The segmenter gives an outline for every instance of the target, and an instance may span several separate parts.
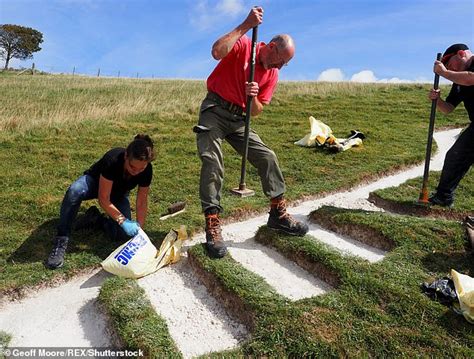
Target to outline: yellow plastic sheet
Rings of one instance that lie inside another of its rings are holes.
[[[310,116],[309,119],[311,129],[309,134],[305,135],[303,138],[293,144],[305,147],[315,147],[317,143],[320,146],[324,144],[328,138],[332,135],[332,131],[330,127],[321,121],[317,120],[312,116]]]
[[[130,278],[139,278],[155,272],[164,266],[179,261],[182,247],[183,241],[187,239],[187,235],[185,226],[181,226],[178,230],[171,230],[165,238],[159,250],[154,246],[144,231],[140,229],[137,235],[111,253],[101,264],[104,270],[121,277]]]
[[[304,147],[310,147],[321,146],[325,145],[328,149],[334,152],[341,152],[353,147],[362,145],[362,138],[351,138],[347,139],[343,138],[336,138],[332,133],[332,129],[327,125],[321,121],[316,119],[312,116],[309,117],[310,127],[310,132],[298,141],[294,142],[294,144]]]
[[[182,226],[176,231],[172,230],[168,233],[160,247],[156,258],[158,262],[156,271],[157,270],[166,265],[175,263],[179,261],[183,243],[187,238],[186,226]]]
[[[457,272],[452,268],[451,274],[455,287],[458,297],[461,311],[466,320],[472,324],[474,324],[474,278]]]

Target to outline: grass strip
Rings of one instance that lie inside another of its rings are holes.
[[[315,241],[310,237],[306,236],[302,238],[282,234],[274,231],[263,225],[256,234],[255,239],[258,242],[272,247],[289,259],[293,261],[306,270],[314,276],[321,279],[334,287],[338,287],[343,279],[347,277],[347,273],[351,271],[359,270],[359,266],[365,266],[364,262],[354,257],[344,256],[339,252],[322,243]]]
[[[467,248],[463,229],[459,222],[443,219],[421,218],[404,215],[394,215],[386,213],[361,210],[350,210],[329,206],[324,206],[310,214],[311,219],[332,230],[338,231],[342,234],[348,234],[358,240],[365,241],[364,236],[371,235],[380,238],[376,241],[388,242],[392,247],[392,251],[399,251],[401,246],[404,250],[408,248],[428,252],[459,251],[463,251]]]
[[[324,206],[318,210],[311,213],[309,217],[312,221],[333,232],[350,237],[373,247],[388,251],[394,248],[395,244],[390,237],[384,235],[379,231],[375,230],[369,226],[365,226],[361,224],[355,226],[349,222],[344,220],[339,220],[332,215],[335,213],[330,210],[333,208],[337,210],[338,207]],[[362,212],[368,214],[373,212]]]
[[[418,201],[422,184],[423,178],[421,177],[409,180],[399,186],[386,188],[372,192],[369,196],[369,201],[384,209],[395,213],[416,215],[417,216],[427,216],[443,218],[455,220],[461,220],[468,215],[472,215],[474,206],[474,176],[469,172],[460,183],[456,191],[456,195],[454,204],[452,208],[419,204]],[[428,187],[434,191],[439,181],[440,172],[430,172],[429,183]]]
[[[199,279],[205,284],[208,289],[226,308],[232,315],[243,323],[251,331],[255,330],[257,317],[263,313],[267,313],[272,311],[277,307],[287,302],[287,300],[266,283],[263,278],[254,273],[247,270],[232,258],[230,254],[219,260],[209,258],[203,244],[198,244],[188,249],[188,258],[190,263]]]
[[[240,351],[231,352],[231,356],[239,357],[241,352],[246,356],[255,356],[284,357],[294,352],[297,353],[304,348],[314,347],[314,343],[295,343],[299,350],[289,349],[287,340],[294,341],[294,333],[301,333],[300,324],[294,321],[295,309],[290,301],[277,293],[259,276],[245,269],[228,254],[223,258],[218,260],[209,258],[203,245],[199,244],[189,248],[188,253],[190,262],[199,277],[213,294],[221,300],[228,310],[236,317],[242,319],[252,332],[252,338],[243,344]],[[213,353],[213,356],[223,357],[227,352]],[[320,352],[332,352],[330,349]]]
[[[12,336],[8,333],[2,330],[0,330],[0,359],[4,359],[6,358],[4,352],[4,351],[8,346],[12,338]]]
[[[132,350],[142,350],[147,358],[181,358],[182,356],[169,334],[166,322],[156,312],[146,295],[143,289],[134,280],[117,277],[113,277],[106,280],[100,290],[99,299],[104,306],[111,319],[112,325],[126,347]]]

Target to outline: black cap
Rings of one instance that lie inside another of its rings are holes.
[[[447,48],[442,57],[441,62],[445,65],[446,65],[451,57],[457,54],[458,51],[463,50],[469,50],[468,46],[464,44],[454,44]]]

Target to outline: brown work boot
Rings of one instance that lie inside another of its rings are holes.
[[[267,224],[269,228],[283,232],[290,235],[297,236],[304,236],[308,231],[308,227],[305,223],[295,220],[287,211],[286,206],[286,202],[282,196],[271,199],[271,207]]]
[[[223,241],[221,228],[220,224],[219,213],[214,213],[205,215],[206,223],[206,230],[205,228],[206,236],[206,241],[207,249],[209,253],[210,257],[216,258],[220,258],[224,257],[227,252],[227,249]]]

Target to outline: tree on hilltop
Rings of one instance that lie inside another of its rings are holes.
[[[42,50],[39,46],[43,41],[43,34],[40,32],[34,29],[17,25],[5,24],[0,25],[0,58],[6,61],[4,69],[7,70],[10,59],[15,58],[22,60],[30,59],[33,57],[33,53]]]

